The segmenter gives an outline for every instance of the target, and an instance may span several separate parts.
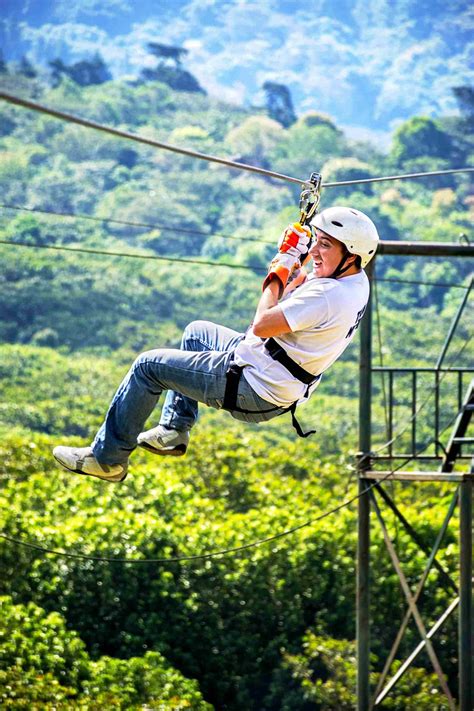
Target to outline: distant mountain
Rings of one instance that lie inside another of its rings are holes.
[[[136,76],[145,67],[153,67],[153,59],[146,51],[147,42],[167,43],[188,49],[186,67],[209,93],[237,103],[256,105],[263,102],[261,87],[266,80],[282,83],[289,86],[298,115],[313,109],[329,113],[340,124],[373,131],[386,131],[412,114],[438,115],[455,112],[457,106],[451,91],[454,86],[474,84],[473,35],[474,20],[470,2],[463,0],[340,0],[314,0],[311,4],[295,0],[140,0],[56,0],[46,3],[41,0],[1,0],[0,43],[7,60],[18,59],[25,53],[34,64],[45,64],[56,56],[71,62],[93,55],[98,49],[114,76]]]

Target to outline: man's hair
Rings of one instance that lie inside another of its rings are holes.
[[[361,269],[362,267],[361,261],[361,257],[360,255],[356,255],[356,260],[355,258],[354,264],[356,268]]]

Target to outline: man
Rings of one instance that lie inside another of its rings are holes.
[[[199,402],[229,410],[234,418],[249,422],[263,422],[290,411],[299,434],[305,437],[294,417],[295,404],[311,395],[323,372],[340,356],[352,339],[366,308],[369,296],[369,284],[363,268],[375,254],[379,238],[374,223],[360,211],[344,207],[331,207],[312,218],[311,229],[297,224],[287,229],[279,243],[279,251],[271,263],[251,328],[244,334],[204,321],[193,322],[185,330],[180,349],[159,349],[143,353],[138,357],[114,396],[104,422],[96,435],[91,447],[79,448],[57,446],[53,453],[58,462],[69,470],[114,482],[123,481],[127,474],[128,457],[137,445],[159,455],[179,456],[185,454],[189,441],[189,433],[197,418]],[[163,390],[168,390],[159,425],[143,433],[143,426],[155,407]],[[313,263],[312,275],[307,276],[300,263],[307,258],[311,232],[314,239],[308,253]]]

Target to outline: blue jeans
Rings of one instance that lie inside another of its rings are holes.
[[[110,465],[124,463],[137,445],[137,438],[155,407],[163,390],[168,390],[159,423],[178,431],[190,430],[198,418],[198,401],[218,409],[222,408],[226,383],[226,372],[231,361],[233,352],[244,335],[230,329],[205,321],[193,321],[184,331],[180,349],[158,349],[145,352],[138,357],[119,387],[111,403],[104,422],[97,433],[92,446],[94,455],[99,462]],[[234,418],[248,422],[259,422],[271,419],[285,412],[285,408],[277,407],[257,395],[249,385],[243,375],[240,380],[236,407],[253,413],[230,412]]]

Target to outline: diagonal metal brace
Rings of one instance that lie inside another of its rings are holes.
[[[440,664],[432,644],[427,635],[426,629],[411,591],[402,569],[392,542],[390,538],[373,491],[370,491],[370,495],[383,532],[385,543],[400,581],[401,586],[422,639],[425,643],[427,652],[429,656],[434,669],[439,679],[440,685],[448,700],[448,704],[451,711],[455,711],[456,707],[452,696],[446,681]]]
[[[422,640],[400,667],[385,688],[382,693],[377,696],[373,705],[375,706],[381,703],[395,685],[397,681],[401,678],[418,655],[426,646],[426,641]],[[427,639],[431,639],[447,618],[449,617],[459,604],[460,598],[456,597],[443,614],[428,632],[427,635]]]
[[[395,504],[382,486],[378,482],[375,487],[385,502],[402,524],[412,539],[427,556],[430,555],[428,547],[423,542],[421,538]],[[437,560],[433,558],[433,564],[445,582],[451,589],[457,595],[458,589],[456,584],[449,574]],[[458,497],[458,491],[454,496]],[[451,502],[451,506],[453,506],[453,502]]]
[[[371,708],[373,708],[382,701],[394,685],[396,681],[400,678],[409,666],[405,661],[384,689],[384,684],[412,614],[410,607],[408,608],[398,633],[389,654],[378,682]],[[417,603],[421,595],[423,588],[432,566],[435,561],[435,558],[455,509],[458,499],[459,487],[453,495],[449,508],[430,554],[426,565],[417,587],[414,597],[414,602]],[[435,630],[434,627],[427,635],[430,639]],[[380,486],[375,487],[379,493],[384,493]],[[424,647],[423,641],[420,648],[415,655]]]

